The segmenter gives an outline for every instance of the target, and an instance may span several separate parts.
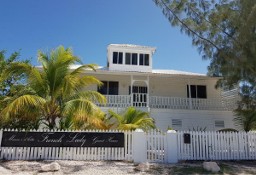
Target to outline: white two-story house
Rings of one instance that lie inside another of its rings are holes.
[[[210,77],[202,74],[171,70],[157,70],[153,69],[153,55],[156,49],[152,47],[124,44],[110,44],[107,49],[107,66],[98,68],[96,72],[92,71],[86,71],[86,73],[95,76],[105,84],[101,87],[94,86],[90,89],[96,90],[105,95],[107,99],[107,104],[100,107],[106,112],[110,109],[120,112],[130,106],[134,106],[142,110],[148,111],[155,120],[156,126],[162,130],[167,130],[168,127],[178,130],[200,130],[206,128],[206,130],[217,130],[225,128],[236,128],[233,121],[234,116],[232,111],[235,107],[237,96],[237,91],[222,92],[221,89],[216,89],[215,84],[219,78],[215,77]]]

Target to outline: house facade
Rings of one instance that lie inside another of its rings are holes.
[[[152,47],[123,44],[110,44],[107,49],[107,67],[99,67],[96,72],[92,71],[86,71],[86,74],[93,75],[103,82],[103,86],[99,87],[95,86],[90,87],[91,90],[96,90],[106,96],[107,100],[107,104],[103,105],[97,104],[106,112],[110,109],[120,112],[131,106],[149,112],[150,116],[154,118],[157,128],[164,130],[171,128],[178,130],[217,130],[227,128],[234,128],[238,129],[233,122],[234,115],[232,111],[235,107],[238,96],[236,90],[224,92],[220,89],[216,89],[215,85],[219,78],[215,77],[211,77],[201,74],[172,70],[157,70],[153,69],[153,55],[156,49]]]

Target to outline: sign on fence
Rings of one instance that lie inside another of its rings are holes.
[[[95,132],[25,132],[7,131],[3,131],[1,146],[4,147],[124,147],[124,133],[117,133]]]

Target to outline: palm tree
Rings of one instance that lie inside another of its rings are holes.
[[[112,124],[114,128],[121,130],[134,130],[138,128],[145,130],[145,131],[151,129],[155,128],[155,126],[153,118],[150,118],[148,112],[144,112],[133,107],[128,107],[123,113],[119,114],[118,114],[111,110],[109,110],[110,117],[110,121],[112,117],[113,118],[115,119],[114,123]]]
[[[92,76],[83,75],[85,69],[95,70],[96,65],[90,64],[81,66],[73,70],[70,69],[70,66],[76,63],[82,63],[78,57],[74,56],[71,49],[66,49],[62,46],[60,46],[56,49],[51,51],[49,54],[39,51],[38,55],[38,59],[41,63],[43,67],[34,67],[26,63],[13,63],[6,72],[6,75],[13,74],[23,74],[27,75],[27,83],[29,87],[27,92],[16,98],[9,99],[8,105],[3,109],[1,113],[6,118],[17,115],[24,110],[28,112],[32,111],[36,118],[39,116],[45,121],[47,126],[51,129],[57,127],[57,119],[63,119],[72,116],[72,120],[87,122],[93,125],[101,122],[101,119],[94,117],[94,113],[100,109],[93,102],[105,103],[105,97],[96,91],[85,90],[86,87],[92,84],[100,85],[101,83],[99,80]]]

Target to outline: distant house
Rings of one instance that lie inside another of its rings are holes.
[[[153,62],[152,58],[156,48],[152,47],[124,44],[110,44],[107,49],[107,67],[100,67],[96,72],[92,71],[86,71],[86,73],[95,76],[105,84],[101,87],[94,86],[90,88],[96,90],[105,95],[107,99],[107,105],[101,106],[104,111],[111,109],[117,111],[121,111],[130,106],[134,106],[142,110],[148,111],[155,120],[156,124],[159,129],[165,130],[169,127],[179,130],[199,130],[205,128],[208,130],[217,130],[225,128],[235,128],[233,121],[233,110],[235,106],[237,98],[237,90],[224,92],[219,89],[215,89],[215,84],[219,78],[215,77],[210,77],[202,74],[171,70],[158,70],[152,69]]]

